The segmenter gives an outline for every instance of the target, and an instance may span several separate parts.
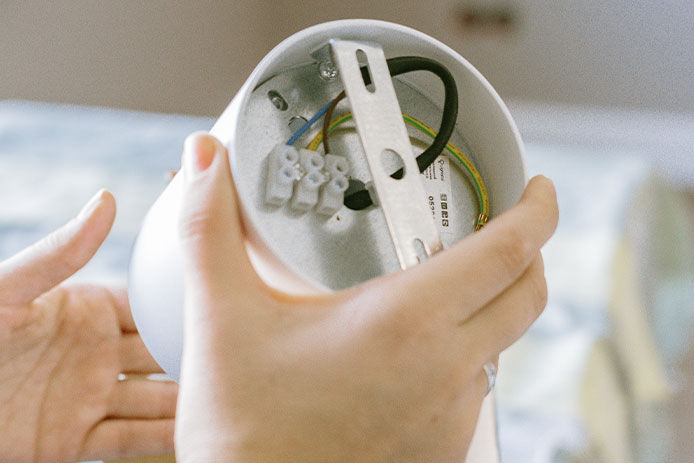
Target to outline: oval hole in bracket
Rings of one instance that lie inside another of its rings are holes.
[[[397,152],[391,149],[385,149],[381,154],[381,163],[383,168],[388,175],[395,180],[399,180],[403,178],[405,174],[405,168],[403,159]]]
[[[419,238],[415,238],[413,241],[413,246],[416,253],[417,254],[417,258],[420,263],[427,259],[428,257],[424,244]]]
[[[362,77],[365,88],[371,93],[375,93],[375,85],[374,85],[367,56],[365,52],[361,49],[356,50],[356,56],[358,64],[361,70]]]

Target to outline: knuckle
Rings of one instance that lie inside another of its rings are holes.
[[[56,260],[55,263],[58,267],[71,271],[75,271],[79,269],[84,261],[88,258],[84,249],[81,245],[80,240],[74,238],[66,226],[51,233],[35,245],[39,248],[39,253],[48,255],[53,254]]]
[[[369,318],[371,326],[375,331],[374,333],[377,338],[389,345],[396,346],[408,345],[415,339],[422,338],[427,331],[430,324],[423,315],[424,311],[412,300],[404,295],[402,291],[370,291],[361,297],[367,297],[366,305],[377,308]]]
[[[555,194],[546,198],[542,213],[551,229],[553,231],[555,230],[558,224],[559,216],[559,212],[557,200]]]
[[[495,329],[497,330],[496,335],[498,339],[503,341],[503,345],[501,351],[519,339],[528,327],[528,322],[519,317],[511,323],[502,323]],[[496,350],[499,350],[498,345]],[[499,353],[495,351],[494,353]]]
[[[532,294],[532,300],[535,316],[539,316],[547,305],[548,299],[548,290],[545,277],[541,269],[535,269],[530,275],[529,281],[531,294]]]
[[[533,251],[531,244],[522,232],[518,227],[510,227],[504,237],[498,243],[494,252],[502,266],[506,276],[512,278],[516,277],[525,269]]]
[[[133,436],[129,429],[126,426],[118,425],[115,431],[114,436],[115,445],[118,455],[128,455],[131,447],[131,442],[135,436]]]
[[[423,329],[423,325],[413,311],[409,310],[398,310],[401,316],[388,317],[381,326],[383,329],[384,336],[389,338],[394,341],[399,342],[410,340],[419,336],[420,336]]]
[[[215,199],[214,192],[214,185],[210,183],[209,179],[204,176],[192,179],[184,186],[182,207],[178,223],[180,237],[184,239],[195,238],[209,234],[214,229],[215,221],[215,217],[219,215],[218,207],[218,203]]]
[[[150,404],[151,409],[152,407],[152,414],[160,417],[165,415],[167,408],[167,400],[168,396],[165,391],[159,391],[159,394],[153,394]]]
[[[161,383],[158,388],[157,394],[154,394],[155,398],[154,406],[158,417],[165,417],[172,409],[172,404],[175,404],[176,398],[176,390],[173,384],[167,383]]]
[[[547,193],[536,199],[534,214],[553,231],[557,227],[559,218],[559,211],[556,192],[550,181],[548,179],[547,181],[549,185],[547,188]]]
[[[73,291],[66,291],[65,300],[65,307],[62,311],[62,319],[61,328],[66,332],[73,335],[78,335],[91,328],[90,323],[91,321],[89,315],[91,309],[89,302],[82,296]]]
[[[178,385],[172,382],[167,385],[167,393],[163,394],[162,395],[164,399],[164,404],[163,408],[166,414],[170,412],[175,414],[178,395]]]
[[[184,241],[193,240],[209,235],[214,230],[214,223],[213,216],[209,211],[196,209],[196,210],[187,212],[181,219],[179,222],[179,232],[180,236]]]
[[[553,230],[557,227],[559,219],[560,213],[556,195],[555,193],[551,198],[550,215],[550,216],[552,220]]]

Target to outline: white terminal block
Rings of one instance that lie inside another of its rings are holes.
[[[268,165],[265,198],[266,203],[277,206],[280,206],[286,203],[292,195],[295,181],[297,177],[296,171],[294,166],[299,159],[299,154],[293,146],[278,144],[273,148],[268,157]]]
[[[298,211],[307,211],[317,206],[316,212],[323,215],[333,215],[341,208],[344,201],[344,194],[349,184],[347,177],[350,167],[348,160],[344,157],[330,154],[324,156],[314,151],[303,149],[298,150],[290,145],[278,144],[273,148],[268,157],[267,179],[265,193],[265,202],[270,205],[282,206],[291,198],[291,207]]]
[[[294,146],[283,144],[278,144],[270,151],[269,158],[270,168],[282,165],[286,165],[293,166],[299,161],[299,154],[297,150]]]
[[[329,180],[322,188],[316,209],[317,213],[330,216],[336,213],[342,206],[344,202],[344,194],[347,189],[349,184],[347,176],[350,170],[350,166],[346,157],[332,154],[328,154],[324,156],[325,162],[325,170],[329,176]]]
[[[324,157],[317,152],[305,149],[300,149],[298,155],[299,153],[299,163],[301,167],[304,174],[307,174],[315,170],[321,170],[324,166]]]
[[[316,209],[317,213],[324,215],[332,216],[334,214],[341,208],[344,202],[344,194],[348,187],[349,183],[347,178],[343,175],[338,173],[337,175],[333,175],[331,179],[325,184],[321,190],[319,200]]]
[[[314,170],[304,175],[299,181],[296,186],[291,204],[293,209],[300,211],[307,211],[315,206],[318,202],[320,186],[325,182],[325,178],[320,170]]]
[[[325,154],[325,169],[331,177],[339,176],[337,175],[347,176],[350,170],[350,166],[348,161],[345,157],[332,154]]]

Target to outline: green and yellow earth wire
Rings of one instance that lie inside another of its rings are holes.
[[[475,186],[480,206],[480,211],[475,228],[476,231],[482,228],[487,223],[490,213],[490,207],[488,194],[485,183],[478,171],[469,158],[456,147],[452,143],[448,142],[445,148],[468,172]],[[436,137],[437,133],[431,128],[424,123],[403,112],[403,118],[406,123],[433,139]],[[331,121],[328,131],[329,134],[340,125],[352,119],[352,112],[347,112],[337,117]],[[308,145],[306,149],[316,151],[323,140],[323,134],[321,129]]]

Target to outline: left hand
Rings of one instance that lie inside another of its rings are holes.
[[[55,462],[97,459],[131,458],[172,453],[177,387],[173,382],[131,378],[119,380],[119,374],[148,374],[162,372],[143,344],[132,319],[125,290],[112,290],[95,286],[57,286],[90,260],[108,234],[115,216],[115,201],[108,192],[101,191],[91,200],[77,218],[39,242],[0,264],[0,437],[0,462]]]

